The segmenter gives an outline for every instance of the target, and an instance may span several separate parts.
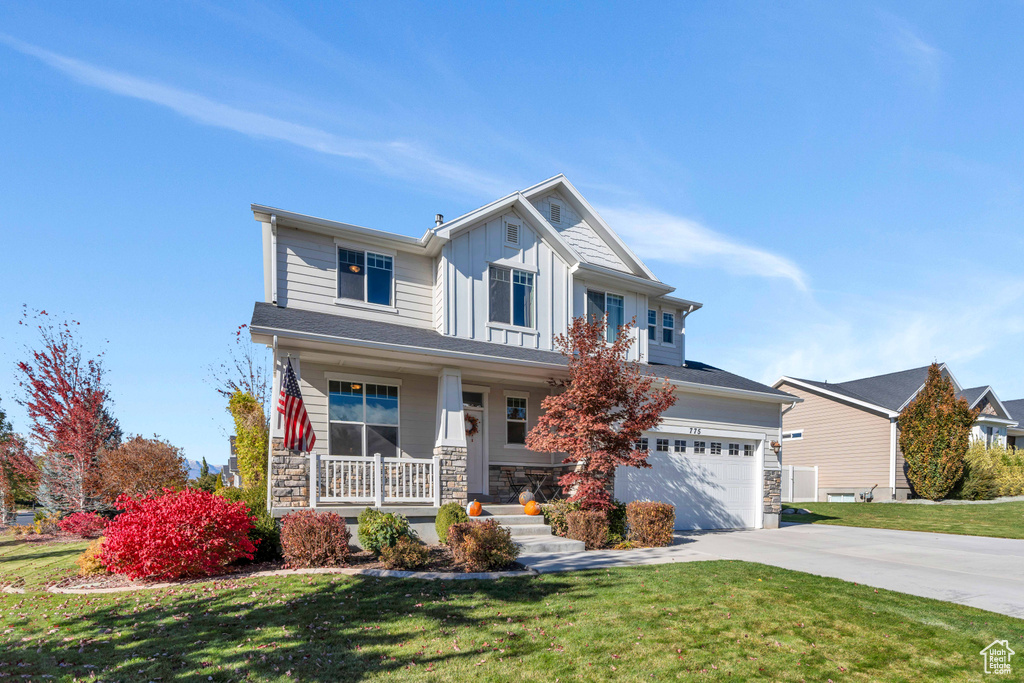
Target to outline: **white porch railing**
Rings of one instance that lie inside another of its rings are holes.
[[[374,456],[370,458],[358,456],[335,456],[312,453],[310,457],[310,505],[315,508],[318,503],[364,503],[380,506],[386,503],[424,503],[439,507],[441,502],[440,457],[436,456],[429,460],[422,459]]]

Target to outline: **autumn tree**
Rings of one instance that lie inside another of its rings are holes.
[[[646,452],[636,448],[642,433],[660,423],[662,413],[677,401],[670,383],[645,374],[639,362],[626,360],[633,341],[632,323],[619,327],[616,339],[610,343],[606,341],[606,321],[602,319],[574,318],[567,334],[555,336],[556,345],[568,362],[567,378],[549,381],[559,392],[544,399],[538,424],[527,435],[527,447],[532,451],[565,453],[564,464],[575,464],[574,468],[560,477],[559,485],[571,494],[570,500],[580,502],[585,509],[603,510],[612,507],[608,486],[617,467],[650,467]]]
[[[940,500],[960,481],[964,466],[964,458],[970,444],[970,431],[979,411],[971,409],[965,399],[956,397],[956,391],[951,379],[942,373],[938,364],[933,363],[929,368],[926,383],[914,400],[903,410],[898,419],[900,432],[899,441],[907,466],[907,478],[917,495],[930,500]]]
[[[34,497],[39,475],[38,469],[31,457],[27,444],[24,438],[14,433],[4,411],[0,405],[0,525],[8,524],[13,521],[16,500]]]
[[[239,471],[245,488],[262,487],[266,484],[267,474],[267,462],[269,427],[264,418],[263,408],[255,397],[248,393],[239,391],[230,397],[228,409],[233,416],[235,427],[235,447]]]
[[[184,488],[188,480],[188,470],[185,459],[180,449],[158,437],[146,438],[139,435],[130,438],[118,447],[101,451],[95,467],[94,492],[105,503],[112,506],[117,497],[122,493],[134,497],[143,496],[152,491],[159,492],[164,488],[179,489]]]
[[[269,355],[266,348],[252,343],[246,333],[248,325],[242,324],[235,331],[232,345],[226,359],[218,364],[210,365],[208,369],[215,390],[224,398],[230,399],[238,393],[247,394],[257,402],[263,412],[265,424],[269,424],[271,395],[273,378]]]
[[[103,381],[102,356],[86,359],[74,332],[79,323],[72,321],[53,322],[44,310],[33,316],[40,335],[41,347],[28,350],[29,359],[18,363],[24,397],[21,402],[26,408],[32,424],[31,435],[38,443],[42,452],[38,498],[46,509],[63,512],[97,509],[103,505],[90,493],[90,476],[97,454],[102,447],[115,445],[121,431],[109,411],[107,390]],[[26,313],[20,324],[30,323],[31,317]]]

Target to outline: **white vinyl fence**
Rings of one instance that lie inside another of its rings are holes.
[[[788,503],[803,502],[813,502],[817,501],[818,477],[818,466],[787,466],[783,465],[782,470],[781,493],[782,502]]]
[[[321,455],[314,453],[310,456],[310,482],[311,504],[314,508],[319,503],[362,503],[380,506],[386,503],[420,503],[439,506],[441,498],[440,457],[436,456],[430,459],[424,459],[372,456],[374,457]]]

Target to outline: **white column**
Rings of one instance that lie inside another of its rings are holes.
[[[465,430],[465,419],[463,411],[462,386],[461,370],[453,368],[444,368],[438,378],[437,415],[437,435],[436,446],[458,447],[467,448],[467,442]]]

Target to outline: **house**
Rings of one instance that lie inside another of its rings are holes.
[[[1007,427],[1007,446],[1024,450],[1024,398],[1002,402],[1009,413],[1011,418],[1017,421],[1017,425],[1013,426]]]
[[[850,502],[863,499],[866,492],[872,491],[873,498],[905,500],[911,492],[905,473],[906,466],[898,441],[898,416],[924,386],[929,366],[837,383],[782,376],[773,386],[804,400],[785,411],[783,418],[783,465],[817,468],[817,484],[812,499],[829,502]],[[939,366],[943,374],[951,379],[959,397],[963,397],[971,407],[981,409],[970,436],[989,445],[998,442],[1006,446],[1009,434],[1024,432],[1016,431],[1018,422],[990,386],[963,389],[946,365]]]
[[[542,499],[557,496],[562,455],[526,450],[526,434],[536,423],[551,378],[565,375],[565,362],[554,341],[578,315],[608,315],[610,336],[623,323],[635,319],[630,357],[677,388],[678,402],[637,446],[651,451],[652,468],[618,473],[614,493],[621,500],[652,499],[675,503],[679,528],[777,527],[779,510],[779,461],[770,444],[781,438],[781,409],[797,399],[779,390],[686,358],[686,322],[701,304],[671,295],[675,288],[660,281],[561,174],[446,222],[440,214],[419,239],[254,204],[252,210],[263,231],[264,300],[255,304],[250,329],[253,341],[272,347],[277,379],[286,363],[294,370],[317,437],[313,455],[281,451],[279,415],[273,424],[268,505],[275,516],[306,506],[333,507],[352,517],[366,504],[427,517],[444,501],[506,503],[526,487]]]
[[[220,471],[220,476],[222,480],[222,485],[230,487],[241,487],[242,483],[238,463],[236,445],[236,436],[232,434],[229,438],[229,456],[227,465],[223,466]]]

